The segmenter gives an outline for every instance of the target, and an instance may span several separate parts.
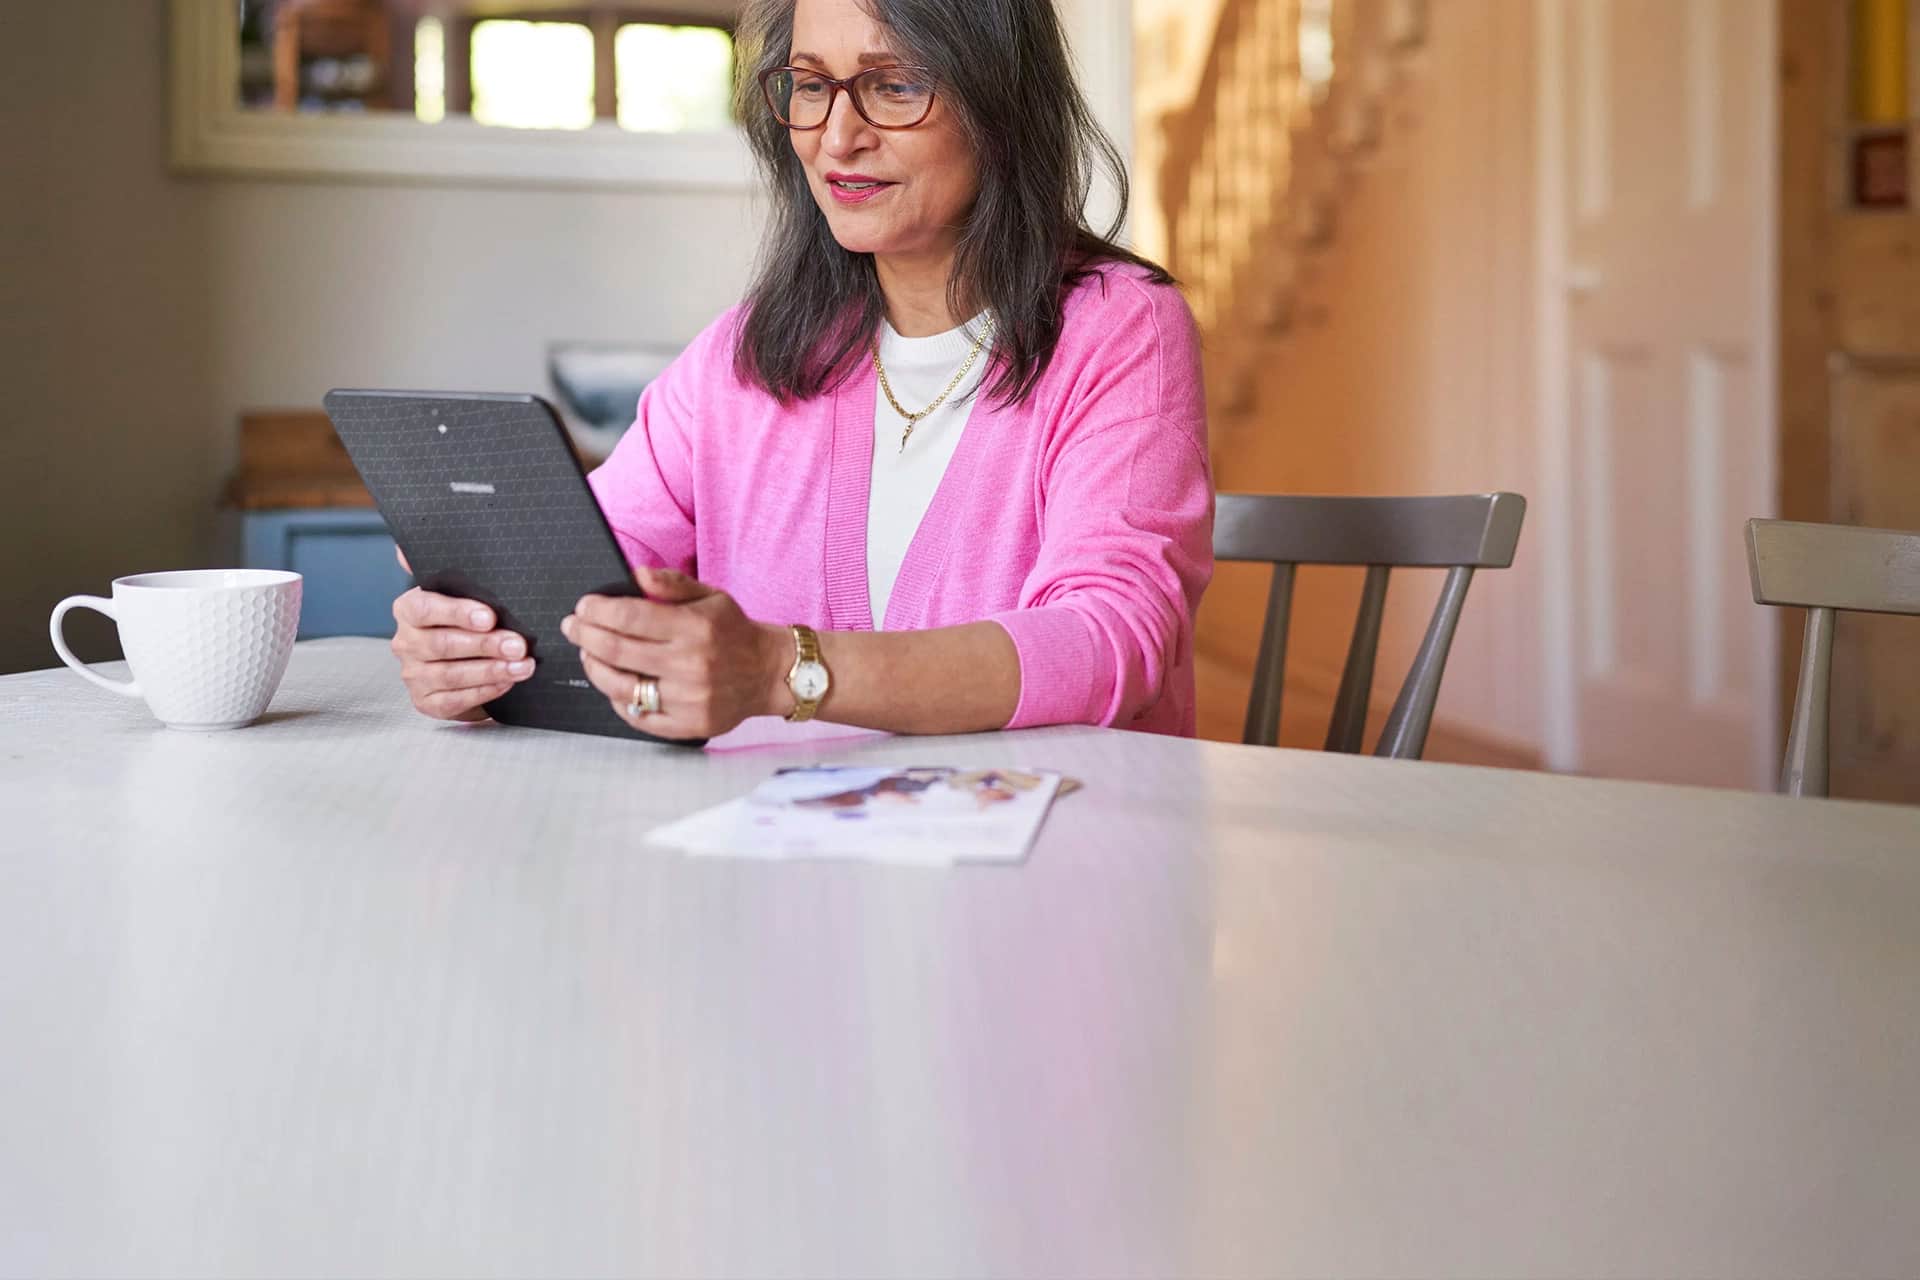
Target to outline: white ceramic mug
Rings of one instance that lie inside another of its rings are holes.
[[[117,579],[112,583],[112,599],[77,595],[61,601],[50,618],[50,635],[61,660],[86,679],[114,693],[145,700],[153,714],[168,727],[186,730],[220,730],[245,726],[264,714],[286,669],[296,635],[302,594],[302,575],[278,570],[220,569],[141,574]],[[63,617],[73,608],[91,608],[114,619],[134,680],[127,682],[105,679],[75,657],[63,641]]]

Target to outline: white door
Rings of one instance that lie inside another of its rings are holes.
[[[1589,774],[1764,787],[1775,767],[1774,620],[1751,600],[1745,564],[1744,519],[1773,512],[1775,199],[1774,0],[1541,0],[1541,207],[1544,553],[1550,589],[1547,625],[1549,734],[1554,766]]]

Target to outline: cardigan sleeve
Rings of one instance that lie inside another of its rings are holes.
[[[1014,641],[1020,667],[1022,693],[1008,728],[1060,723],[1087,723],[1125,727],[1156,703],[1170,669],[1186,661],[1191,652],[1194,614],[1211,575],[1212,486],[1205,449],[1186,424],[1157,414],[1105,427],[1075,439],[1054,462],[1047,478],[1039,557],[1021,592],[1021,608],[992,616]]]
[[[641,393],[635,422],[622,436],[610,457],[588,476],[590,486],[629,563],[637,567],[673,568],[697,577],[694,498],[695,446],[701,411],[699,390],[714,374],[714,360],[728,360],[733,312],[728,312],[707,329]]]
[[[1076,292],[1061,342],[1076,352],[1066,369],[1067,401],[1056,408],[1037,479],[1040,547],[1015,609],[992,616],[1012,637],[1020,665],[1021,693],[1008,728],[1072,722],[1127,727],[1153,711],[1174,676],[1191,669],[1194,617],[1212,573],[1212,492],[1198,333],[1178,289],[1122,268]]]

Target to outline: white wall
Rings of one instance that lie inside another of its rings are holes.
[[[53,665],[44,618],[63,594],[104,593],[115,575],[216,562],[225,556],[214,515],[243,408],[315,405],[329,386],[361,384],[537,390],[544,386],[544,351],[552,339],[683,342],[741,292],[757,238],[756,214],[747,196],[186,179],[167,172],[165,144],[165,0],[125,0],[105,22],[99,4],[6,4],[0,54],[0,141],[8,177],[0,224],[8,261],[0,310],[0,440],[13,484],[0,512],[0,672]],[[69,633],[83,653],[111,653],[108,625],[74,620]]]
[[[1139,199],[1138,185],[1131,182],[1136,151],[1133,58],[1135,40],[1130,6],[1122,0],[1055,0],[1068,39],[1079,84],[1099,125],[1109,134],[1129,166],[1129,182],[1135,187],[1120,238],[1127,243],[1137,222],[1132,212]],[[1089,223],[1103,232],[1117,211],[1117,192],[1102,179],[1090,195],[1087,207]]]
[[[545,385],[545,350],[551,339],[683,343],[737,297],[744,286],[756,239],[746,197],[236,182],[222,184],[207,205],[207,284],[214,326],[210,366],[223,404],[314,403],[334,385],[430,385],[437,388],[534,389]]]

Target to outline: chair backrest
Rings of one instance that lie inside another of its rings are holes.
[[[1791,729],[1779,784],[1780,791],[1795,796],[1824,796],[1828,793],[1830,681],[1833,637],[1837,611],[1920,615],[1920,533],[1824,524],[1754,519],[1748,522],[1746,532],[1751,583],[1756,603],[1808,609]]]
[[[1278,742],[1285,652],[1295,568],[1304,564],[1367,566],[1361,601],[1327,739],[1327,750],[1352,753],[1361,749],[1389,575],[1394,567],[1446,568],[1449,572],[1423,641],[1375,748],[1377,755],[1417,759],[1423,752],[1451,642],[1474,570],[1511,566],[1525,513],[1524,497],[1503,492],[1477,495],[1389,498],[1218,494],[1213,538],[1216,559],[1268,562],[1274,569],[1243,737],[1248,744],[1272,745]]]

